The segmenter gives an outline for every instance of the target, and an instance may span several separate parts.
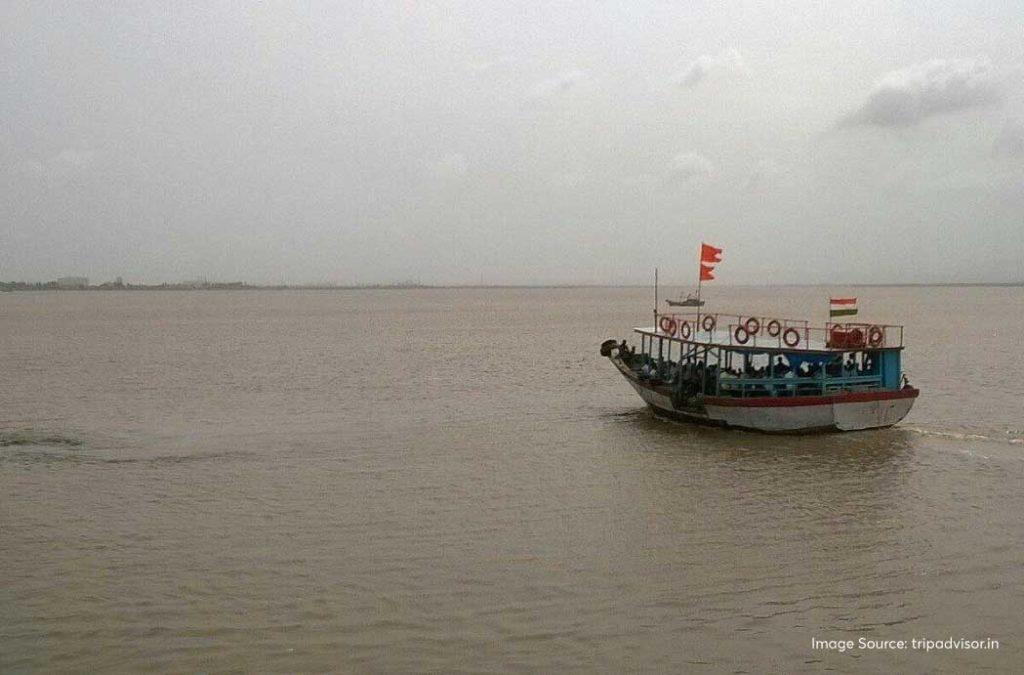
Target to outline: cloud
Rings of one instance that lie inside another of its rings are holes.
[[[536,83],[528,92],[528,98],[535,99],[547,98],[567,91],[579,84],[586,76],[584,71],[577,69],[570,69],[562,72],[555,76]]]
[[[469,169],[469,163],[465,155],[458,153],[450,153],[441,158],[433,163],[431,167],[431,173],[436,177],[442,180],[451,181],[459,181],[467,176]]]
[[[709,176],[714,172],[714,165],[704,156],[696,153],[688,152],[676,155],[670,163],[669,170],[669,176],[682,179],[688,181]]]
[[[1001,84],[995,79],[990,62],[983,60],[952,60],[933,60],[888,73],[878,81],[863,104],[855,111],[839,121],[838,127],[866,126],[905,127],[913,125],[933,116],[979,107],[994,105],[1002,99]]]
[[[782,174],[782,167],[777,163],[770,159],[761,159],[754,164],[750,169],[746,186],[747,192],[754,192],[765,188],[772,183],[772,181]]]
[[[17,172],[33,179],[40,179],[45,173],[45,168],[43,163],[37,160],[27,160],[18,164],[16,168]]]
[[[743,73],[746,68],[741,56],[736,49],[727,49],[716,55],[703,55],[695,60],[681,73],[674,79],[675,83],[682,88],[689,89],[693,88],[714,71],[719,71]]]
[[[467,69],[474,74],[483,74],[493,70],[501,66],[509,65],[513,62],[511,58],[506,57],[490,60],[484,60],[468,61],[466,64]]]
[[[587,176],[584,172],[578,171],[568,171],[564,172],[558,172],[550,174],[548,182],[552,187],[563,190],[572,190],[582,187],[587,181]]]
[[[996,157],[1024,157],[1024,124],[1019,121],[1009,121],[1003,128],[1000,133],[996,138],[993,144],[992,154]]]
[[[87,150],[80,150],[69,148],[63,150],[56,156],[55,161],[61,165],[82,169],[87,167],[93,163],[95,156],[94,152]]]

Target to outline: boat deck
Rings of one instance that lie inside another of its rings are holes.
[[[674,313],[658,315],[657,325],[634,327],[633,331],[648,337],[704,346],[723,347],[732,350],[780,351],[785,352],[837,352],[867,349],[903,349],[903,326],[854,322],[828,323],[823,326],[812,326],[806,321],[715,313]],[[698,320],[702,327],[695,331]],[[710,326],[712,330],[705,330],[704,325]]]

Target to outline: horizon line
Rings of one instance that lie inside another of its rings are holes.
[[[64,290],[73,291],[150,290],[418,290],[441,289],[527,289],[620,288],[654,288],[654,284],[628,283],[433,283],[393,282],[355,284],[341,283],[258,284],[241,281],[196,283],[192,282],[126,283],[119,286],[111,282],[85,286],[56,286],[56,280],[42,282],[0,281],[0,289],[7,291]],[[869,283],[861,282],[759,283],[747,284],[727,283],[715,284],[725,288],[834,287],[839,286],[855,288],[905,287],[1024,287],[1024,280],[1012,281],[958,281]],[[686,287],[690,284],[668,283],[659,283],[659,287]]]

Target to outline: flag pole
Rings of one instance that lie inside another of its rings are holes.
[[[654,329],[657,330],[658,324],[658,269],[656,266],[655,270],[654,289]]]
[[[702,275],[701,271],[702,265],[702,247],[698,249],[698,277],[697,300],[695,319],[693,334],[696,338],[699,330],[699,326],[701,303],[701,297]]]

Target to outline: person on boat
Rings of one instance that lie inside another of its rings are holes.
[[[789,365],[785,363],[781,355],[777,357],[777,360],[774,367],[774,377],[785,377],[790,371]]]
[[[844,375],[847,377],[851,377],[857,374],[857,367],[854,358],[853,354],[850,354],[845,364],[844,369]]]

